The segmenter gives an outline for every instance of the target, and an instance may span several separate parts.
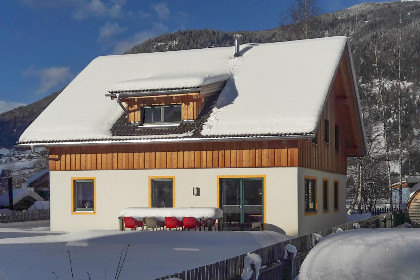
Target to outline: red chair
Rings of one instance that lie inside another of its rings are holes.
[[[182,221],[184,228],[184,229],[188,229],[188,232],[191,228],[192,229],[196,230],[196,228],[198,224],[197,225],[197,220],[195,218],[191,217],[184,217]]]
[[[171,230],[173,228],[178,229],[180,226],[180,221],[177,220],[176,217],[165,217],[165,225],[167,229]],[[182,227],[182,223],[181,221],[181,225]]]
[[[137,221],[132,217],[123,217],[124,223],[125,228],[130,228],[132,230],[136,230],[136,229],[138,226]]]

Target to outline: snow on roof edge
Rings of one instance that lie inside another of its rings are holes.
[[[356,74],[353,61],[350,44],[351,43],[347,43],[347,47],[349,55],[349,59],[350,61],[352,74],[353,84],[355,91],[355,92],[357,103],[360,123],[362,131],[363,138],[363,142],[365,153],[366,151],[366,145],[367,141],[366,137],[366,133],[363,119],[363,115],[361,109],[361,102],[356,79]],[[347,41],[348,42],[348,38]]]

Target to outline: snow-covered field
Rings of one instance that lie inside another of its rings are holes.
[[[420,279],[420,229],[406,228],[396,228],[392,229],[360,229],[337,233],[324,238],[310,251],[302,265],[299,276],[299,280],[337,279],[371,279],[392,280],[396,279],[403,280]]]
[[[0,271],[6,275],[8,280],[21,279],[58,279],[63,280],[72,279],[70,269],[68,251],[70,251],[74,276],[74,279],[94,279],[114,279],[121,253],[128,249],[127,255],[119,279],[149,279],[212,263],[235,256],[288,239],[286,235],[269,231],[255,232],[161,231],[89,231],[72,233],[50,232],[48,222],[24,222],[26,223],[0,224]]]

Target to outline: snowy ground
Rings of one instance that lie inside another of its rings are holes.
[[[287,236],[277,233],[268,231],[258,232],[228,232],[188,231],[184,232],[176,231],[89,231],[73,233],[67,233],[49,232],[49,226],[47,222],[24,222],[26,223],[0,224],[0,270],[6,274],[9,280],[20,279],[58,279],[63,280],[72,279],[67,251],[70,251],[74,275],[74,279],[92,279],[114,279],[121,252],[126,249],[129,244],[127,257],[119,279],[149,279],[212,263],[279,242],[286,240]]]
[[[420,256],[420,229],[406,228],[392,229],[360,229],[337,233],[324,238],[309,252],[302,265],[299,276],[299,280],[338,279],[376,279],[387,280],[396,279],[403,280],[420,279],[420,268],[419,264]]]

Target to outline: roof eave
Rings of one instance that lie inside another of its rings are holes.
[[[116,139],[90,140],[60,141],[50,142],[46,141],[32,142],[24,142],[18,143],[14,146],[23,147],[38,147],[61,146],[88,145],[115,145],[138,144],[165,143],[175,142],[180,143],[201,142],[240,141],[252,141],[283,140],[290,140],[307,139],[311,139],[315,136],[312,133],[308,134],[281,135],[273,136],[264,136],[260,135],[252,136],[228,136],[214,137],[174,138],[142,139],[135,138],[129,139]]]

